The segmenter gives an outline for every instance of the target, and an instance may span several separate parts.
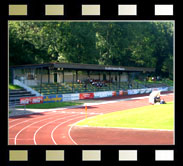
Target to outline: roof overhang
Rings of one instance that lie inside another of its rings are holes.
[[[70,63],[49,63],[45,64],[36,64],[26,65],[10,66],[10,69],[19,69],[36,68],[50,68],[55,69],[59,68],[71,70],[80,70],[97,71],[107,71],[124,72],[122,71],[129,72],[154,72],[155,70],[155,68],[151,68],[137,67],[135,67],[119,66],[105,65],[87,64],[71,63]]]

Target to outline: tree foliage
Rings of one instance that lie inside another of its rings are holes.
[[[174,26],[173,22],[98,22],[72,22],[68,21],[62,22],[47,22],[27,21],[9,21],[9,61],[10,65],[29,64],[53,62],[59,62],[97,64],[129,66],[148,67],[155,67],[157,75],[159,75],[172,78],[173,74],[173,46]]]

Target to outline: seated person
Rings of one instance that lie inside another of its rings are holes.
[[[149,103],[151,104],[155,104],[156,102],[160,102],[160,91],[152,91],[149,96]]]
[[[160,102],[160,96],[156,96],[155,98],[154,96],[154,103]]]
[[[163,98],[160,102],[160,104],[166,104],[166,103]]]

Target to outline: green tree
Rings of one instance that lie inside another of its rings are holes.
[[[44,63],[54,62],[83,63],[93,64],[116,65],[128,66],[151,67],[155,67],[157,75],[173,78],[173,35],[174,29],[173,22],[160,22],[156,21],[152,22],[72,22],[68,21],[62,22],[57,21],[53,22],[21,21],[9,21],[9,53],[10,65]]]
[[[153,29],[152,34],[155,36],[153,41],[155,44],[155,48],[153,52],[153,56],[156,57],[156,73],[163,76],[167,77],[169,75],[172,79],[173,69],[173,33],[174,31],[173,22],[154,22],[156,23],[152,24]]]

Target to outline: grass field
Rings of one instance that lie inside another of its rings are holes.
[[[75,106],[80,105],[83,103],[71,102],[56,102],[54,103],[46,103],[38,104],[26,105],[26,108],[37,109],[46,109],[57,108],[69,106]],[[19,106],[16,108],[24,108],[24,106]]]
[[[85,120],[78,123],[76,124],[79,125],[85,125],[99,127],[115,127],[136,128],[157,129],[164,129],[173,130],[174,128],[174,102],[168,102],[167,104],[153,105],[137,108],[121,111],[119,111],[102,115],[99,115],[95,117],[89,118]]]
[[[21,87],[17,85],[9,84],[9,89],[12,90],[17,90],[21,89]]]
[[[141,81],[136,79],[135,81],[141,84],[155,84],[153,83],[162,84],[166,84],[168,86],[173,86],[173,80],[168,79],[164,79],[160,81],[150,81],[152,80],[145,81]]]

